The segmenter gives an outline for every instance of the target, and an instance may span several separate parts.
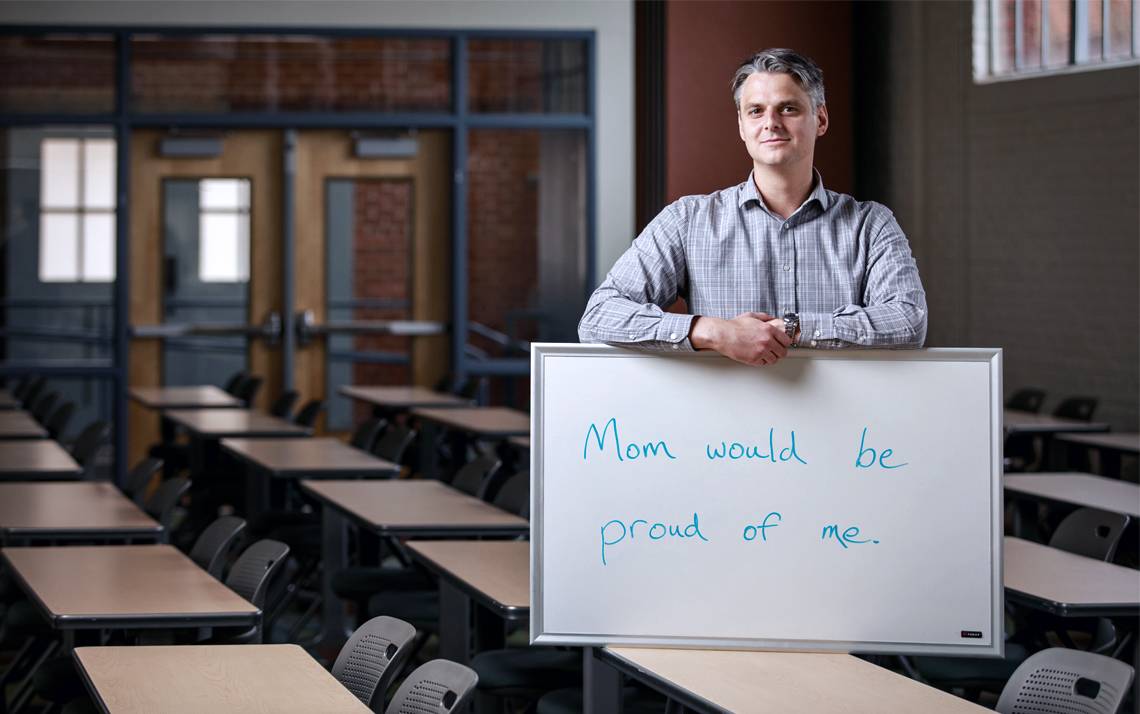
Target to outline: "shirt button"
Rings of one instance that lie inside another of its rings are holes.
[[[817,346],[817,342],[816,340],[812,340],[810,344],[811,344],[812,347],[816,347]]]
[[[786,230],[790,228],[790,224],[785,223],[783,226],[783,229]]]
[[[631,340],[635,340],[636,339],[635,335],[631,333],[629,336],[630,341]]]
[[[786,271],[790,271],[791,269],[791,265],[786,263],[786,264],[783,265],[783,270]]]
[[[670,335],[670,339],[673,340],[679,339],[677,333],[671,333]]]
[[[814,336],[818,338],[819,337],[821,336],[821,332],[820,330],[816,330],[814,333]]]
[[[677,344],[673,344],[672,347],[672,349],[677,350],[679,349],[679,345]]]

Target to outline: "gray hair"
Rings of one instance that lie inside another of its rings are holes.
[[[737,68],[732,81],[732,92],[735,105],[739,111],[743,84],[753,73],[780,73],[790,75],[796,82],[811,98],[813,112],[826,103],[822,69],[811,59],[787,48],[771,48],[760,51],[745,61]]]

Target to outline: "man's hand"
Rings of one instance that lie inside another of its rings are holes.
[[[748,312],[729,320],[700,316],[693,321],[690,340],[695,349],[712,349],[731,359],[750,365],[764,365],[773,364],[786,355],[791,341],[785,332],[783,320],[763,313]]]

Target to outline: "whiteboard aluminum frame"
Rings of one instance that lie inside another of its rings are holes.
[[[544,629],[542,587],[543,449],[542,434],[544,358],[548,356],[601,356],[615,359],[656,357],[666,359],[727,359],[712,351],[664,355],[600,344],[550,343],[531,343],[531,466],[530,637],[531,644],[585,646],[620,645],[714,649],[768,650],[996,657],[1004,657],[1003,515],[1002,457],[1003,442],[1002,353],[1001,348],[936,348],[913,350],[828,350],[796,349],[788,351],[788,359],[988,362],[990,377],[990,483],[991,603],[990,644],[946,644],[746,638],[702,638],[643,636],[616,636],[605,633],[566,633],[548,632]]]

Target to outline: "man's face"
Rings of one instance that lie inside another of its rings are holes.
[[[781,73],[754,73],[743,83],[738,114],[739,133],[756,166],[792,168],[806,163],[810,166],[813,160],[815,140],[826,132],[828,124],[827,106],[821,106],[813,113],[810,97],[790,75]]]

